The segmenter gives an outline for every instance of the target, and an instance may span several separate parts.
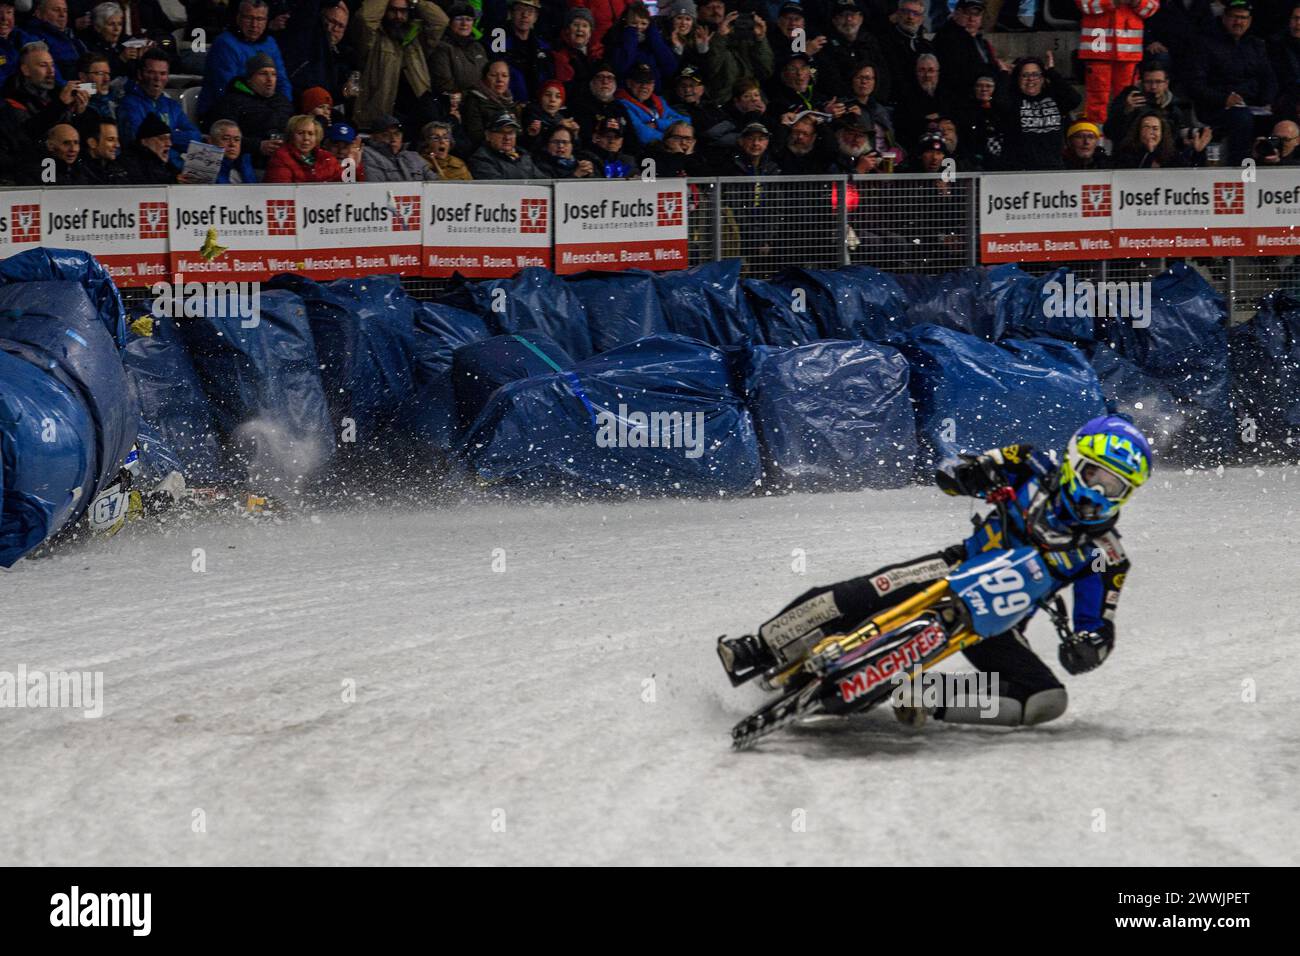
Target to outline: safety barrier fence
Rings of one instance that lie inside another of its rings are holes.
[[[433,298],[458,274],[470,278],[507,277],[528,266],[547,266],[562,274],[591,269],[671,269],[738,257],[747,277],[767,278],[790,266],[821,268],[864,263],[887,271],[935,274],[984,263],[1017,262],[1032,272],[1067,264],[1088,278],[1135,280],[1157,275],[1172,259],[1188,259],[1231,302],[1234,318],[1249,317],[1259,296],[1296,282],[1292,253],[1300,244],[1300,169],[1231,169],[979,174],[944,171],[933,174],[532,182],[279,185],[5,189],[0,197],[0,259],[35,246],[79,249],[96,255],[131,298],[144,298],[150,285],[180,273],[188,280],[263,280],[285,271],[323,280],[380,273],[398,275],[417,298]]]

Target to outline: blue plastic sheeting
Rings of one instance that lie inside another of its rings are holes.
[[[29,360],[73,389],[90,414],[95,430],[93,485],[85,488],[86,505],[114,479],[135,438],[139,414],[129,398],[127,382],[117,347],[81,284],[75,281],[32,281],[0,286],[0,348]]]
[[[397,426],[400,431],[415,441],[418,448],[443,456],[452,450],[459,439],[460,429],[452,371],[452,355],[461,346],[488,338],[490,334],[483,320],[474,314],[445,304],[421,302],[416,304],[414,321],[413,364],[415,395],[402,409]]]
[[[1158,458],[1174,455],[1178,450],[1180,437],[1186,423],[1186,418],[1177,399],[1160,380],[1146,373],[1135,364],[1104,344],[1098,344],[1093,347],[1090,361],[1100,380],[1109,411],[1129,418],[1148,439]]]
[[[607,351],[648,336],[666,333],[668,328],[655,286],[654,274],[641,270],[630,270],[622,273],[591,271],[567,277],[564,284],[582,304],[593,349],[597,353]]]
[[[28,250],[0,261],[0,285],[38,281],[60,280],[76,282],[82,286],[95,308],[101,322],[119,346],[125,345],[127,339],[125,313],[121,297],[107,270],[88,253],[79,250],[51,249],[42,247]]]
[[[1236,433],[1230,402],[1230,368],[1226,327],[1227,312],[1224,298],[1194,269],[1184,263],[1176,263],[1152,280],[1152,305],[1147,328],[1135,327],[1131,319],[1111,319],[1106,326],[1111,345],[1157,380],[1177,398],[1187,419],[1179,445],[1199,459],[1228,454],[1234,449]]]
[[[1270,456],[1283,455],[1289,458],[1300,456],[1300,300],[1274,292],[1263,300],[1254,319],[1229,329],[1234,405],[1243,435],[1244,449]]]
[[[229,452],[231,440],[247,438],[257,441],[258,467],[290,480],[311,475],[328,462],[334,450],[334,433],[322,384],[310,326],[302,299],[287,290],[268,290],[260,294],[260,314],[256,325],[246,329],[239,317],[208,316],[180,321],[178,327],[209,401],[215,423]]]
[[[96,428],[76,389],[33,364],[0,348],[0,567],[9,567],[85,510],[91,498],[96,468]]]
[[[496,336],[462,346],[454,351],[452,358],[452,375],[460,428],[467,428],[478,416],[496,390],[507,383],[537,375],[544,375],[571,367],[575,362],[554,340],[535,333]]]
[[[908,388],[908,362],[897,349],[865,342],[822,342],[789,349],[755,347],[746,391],[770,476],[799,488],[897,487],[910,481],[917,464],[915,418]]]
[[[997,341],[1005,331],[1004,317],[991,307],[991,291],[987,269],[969,268],[934,276],[915,274],[898,274],[893,277],[901,288],[908,301],[906,315],[908,326],[934,324],[973,335],[988,341]]]
[[[329,405],[331,419],[342,432],[344,420],[352,421],[353,439],[341,448],[373,448],[384,436],[403,405],[414,397],[415,386],[412,367],[414,344],[414,301],[407,295],[397,276],[375,276],[358,279],[341,279],[325,285],[298,276],[278,276],[270,285],[295,292],[304,302],[320,367],[321,382]]]
[[[1095,339],[1096,292],[1103,290],[1098,283],[1087,281],[1064,267],[1056,269],[1041,277],[1032,276],[1013,265],[1001,265],[988,270],[989,293],[986,304],[998,317],[1008,335],[1023,337],[1048,336],[1078,343],[1088,343]]]
[[[210,407],[192,363],[170,319],[154,319],[154,335],[131,338],[122,356],[130,387],[140,410],[141,422],[138,442],[142,460],[148,464],[158,460],[154,473],[162,468],[180,470],[189,484],[202,485],[223,481],[226,476],[221,465],[221,451]],[[165,470],[155,477],[160,480],[167,474]],[[165,448],[168,454],[162,455],[156,448]],[[153,444],[145,448],[146,438]]]
[[[1076,428],[1084,422],[1105,412],[1107,406],[1096,374],[1076,347],[1052,339],[1006,340],[996,345],[966,334],[927,324],[911,330],[899,345],[911,364],[912,393],[918,407],[918,431],[939,461],[962,452],[978,453],[1014,440],[1048,448],[1063,448]]]
[[[728,356],[721,350],[676,335],[651,337],[577,364],[570,372],[536,376],[506,385],[497,391],[465,439],[462,452],[470,466],[482,480],[521,482],[544,486],[558,483],[579,490],[627,491],[644,494],[737,494],[750,490],[762,475],[758,442],[750,414],[732,386]]]
[[[741,260],[734,259],[692,267],[684,270],[655,274],[655,286],[669,330],[673,333],[718,346],[748,343],[755,335],[754,320],[740,285]]]
[[[755,340],[781,349],[809,344],[822,338],[814,316],[805,301],[797,300],[795,290],[779,283],[753,279],[742,279],[741,284],[751,312],[755,318]]]
[[[814,317],[822,339],[850,340],[854,339],[885,340],[905,330],[907,301],[896,277],[867,266],[857,265],[830,270],[787,269],[772,281],[776,285],[806,297],[808,309]]]
[[[522,270],[515,278],[468,282],[442,297],[439,301],[482,316],[493,334],[538,333],[558,343],[566,353],[577,359],[589,357],[594,352],[582,302],[562,279],[546,269],[533,267]]]

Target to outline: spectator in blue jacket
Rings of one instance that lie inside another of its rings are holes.
[[[213,123],[205,139],[208,143],[222,147],[225,153],[220,170],[215,181],[216,184],[235,184],[252,183],[256,181],[250,155],[242,152],[242,132],[235,120],[221,119]]]
[[[140,58],[136,79],[127,83],[124,96],[118,106],[117,113],[120,137],[123,142],[132,143],[136,140],[138,129],[146,116],[157,115],[169,128],[171,135],[171,160],[174,165],[181,166],[182,156],[190,142],[201,137],[200,131],[186,115],[179,102],[167,96],[165,91],[170,75],[169,61],[165,53],[157,49],[149,49]]]
[[[20,50],[16,42],[17,38],[15,28],[15,0],[0,0],[0,85],[18,69],[19,54]]]
[[[643,152],[663,139],[664,134],[673,123],[689,121],[685,116],[672,109],[655,91],[655,80],[653,69],[647,63],[638,63],[629,72],[626,79],[626,88],[620,91],[617,98],[623,105],[630,120],[637,142],[638,148]]]
[[[211,45],[206,61],[204,81],[198,103],[198,115],[203,116],[226,90],[231,81],[243,75],[245,66],[249,59],[259,53],[264,53],[271,57],[281,81],[279,92],[293,102],[293,89],[278,43],[265,32],[269,21],[267,0],[242,0],[239,6],[234,28],[221,33]]]
[[[37,0],[32,18],[23,29],[17,31],[19,49],[27,43],[40,41],[46,44],[54,60],[60,78],[76,76],[78,59],[87,51],[86,45],[69,30],[68,0]]]
[[[677,71],[677,59],[659,30],[651,28],[651,15],[648,7],[639,0],[628,5],[619,24],[611,28],[605,35],[604,44],[605,55],[610,60],[619,79],[624,80],[635,65],[642,64],[649,66],[657,83],[664,85]]]

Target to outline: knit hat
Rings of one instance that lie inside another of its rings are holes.
[[[566,96],[564,84],[558,80],[548,80],[540,85],[538,92],[538,97],[540,100],[540,94],[548,89],[554,89],[558,91],[561,97],[562,103]]]
[[[478,13],[471,4],[464,2],[455,2],[447,9],[447,15],[449,19],[455,19],[459,17],[468,17],[477,19]]]
[[[1067,134],[1067,138],[1071,137],[1077,133],[1082,132],[1089,132],[1100,139],[1102,133],[1100,128],[1096,123],[1086,120],[1079,120],[1068,127]]]
[[[582,19],[586,21],[594,27],[595,24],[594,17],[590,10],[583,7],[572,7],[567,11],[563,25],[567,26],[576,20]]]
[[[302,91],[300,100],[302,113],[311,113],[322,105],[333,106],[334,102],[330,92],[323,87],[315,86]]]
[[[165,120],[156,113],[148,113],[138,127],[136,134],[136,142],[146,139],[166,134],[171,134],[172,130]]]
[[[271,56],[264,52],[259,52],[248,58],[245,63],[244,77],[250,77],[257,72],[263,69],[277,67]]]
[[[660,15],[671,18],[680,15],[689,16],[693,18],[697,17],[697,4],[692,0],[671,0],[671,2],[660,6],[659,11]]]

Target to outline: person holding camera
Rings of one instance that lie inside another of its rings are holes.
[[[1181,131],[1176,137],[1166,119],[1155,111],[1143,113],[1132,126],[1116,151],[1114,166],[1119,169],[1177,168],[1205,166],[1205,150],[1211,140],[1212,131],[1206,126]]]
[[[1265,166],[1295,167],[1300,164],[1300,126],[1296,122],[1285,120],[1274,125],[1271,136],[1257,138],[1253,150],[1253,156],[1258,164]]]
[[[1248,34],[1252,21],[1253,7],[1250,0],[1230,0],[1220,20],[1207,35],[1203,36],[1191,69],[1188,85],[1197,108],[1197,113],[1213,126],[1217,134],[1227,138],[1226,164],[1235,166],[1250,154],[1255,136],[1258,112],[1273,103],[1277,93],[1277,83],[1263,40]]]
[[[1200,125],[1195,121],[1192,103],[1174,96],[1171,90],[1168,70],[1161,62],[1149,60],[1139,65],[1139,82],[1122,89],[1109,106],[1107,118],[1102,127],[1106,137],[1113,143],[1121,142],[1139,116],[1147,112],[1156,112],[1162,115],[1172,129],[1184,129]]]
[[[724,105],[740,80],[750,78],[765,82],[775,74],[775,55],[767,37],[767,23],[754,13],[727,12],[724,0],[705,0],[697,5],[696,43],[705,45],[704,53],[717,48],[717,57],[712,61],[714,72],[708,84],[705,100],[713,105]]]

